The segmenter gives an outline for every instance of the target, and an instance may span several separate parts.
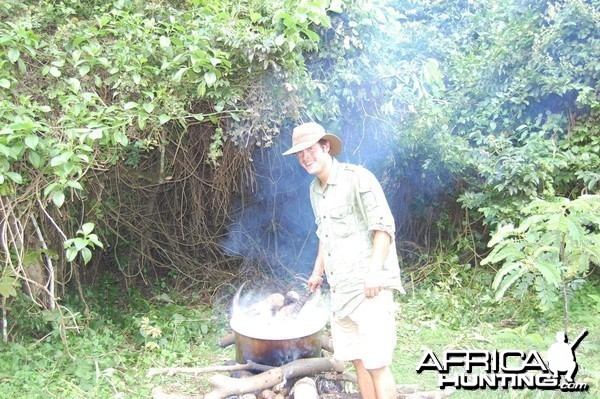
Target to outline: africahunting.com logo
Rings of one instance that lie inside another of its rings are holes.
[[[534,389],[570,391],[585,391],[589,388],[587,384],[575,382],[575,377],[578,370],[575,353],[575,349],[587,334],[586,329],[570,344],[564,332],[556,333],[556,342],[549,347],[546,362],[537,351],[532,350],[527,353],[517,350],[490,351],[480,350],[452,350],[444,351],[441,360],[434,352],[427,350],[417,365],[416,372],[435,371],[439,373],[439,387],[473,390],[478,389]],[[564,374],[564,381],[560,381]]]

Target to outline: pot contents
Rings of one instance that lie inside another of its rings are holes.
[[[241,298],[239,290],[234,301],[230,326],[235,333],[236,359],[237,363],[244,363],[249,360],[266,365],[279,366],[301,358],[316,357],[321,356],[321,333],[327,322],[329,313],[328,302],[320,291],[313,293],[299,293],[295,291],[290,291],[284,294],[276,293],[261,295],[250,293]]]

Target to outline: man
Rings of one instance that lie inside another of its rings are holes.
[[[318,252],[313,271],[308,281],[311,292],[321,285],[325,272],[331,289],[331,329],[335,358],[344,361],[351,361],[355,367],[360,393],[364,399],[389,399],[397,397],[396,385],[390,367],[396,342],[395,309],[393,294],[394,289],[404,293],[400,278],[399,266],[394,243],[395,226],[393,218],[380,184],[371,172],[359,166],[338,162],[334,157],[341,152],[342,142],[336,135],[326,133],[322,126],[310,121],[293,129],[292,147],[282,155],[295,154],[302,167],[315,178],[310,187],[310,198],[316,222],[319,241]]]

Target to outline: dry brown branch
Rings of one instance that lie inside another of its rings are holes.
[[[341,372],[345,369],[345,364],[330,358],[310,358],[306,359],[300,359],[272,369],[252,377],[241,379],[237,379],[220,374],[212,376],[210,382],[215,388],[214,390],[205,395],[204,399],[220,399],[232,395],[238,395],[276,386],[286,380],[324,372],[332,371]]]
[[[218,343],[221,348],[225,348],[235,343],[235,333],[231,332],[220,338],[219,343]]]
[[[249,360],[244,364],[240,364],[220,366],[192,367],[180,367],[158,368],[153,368],[149,369],[146,375],[148,377],[152,377],[158,375],[164,375],[171,376],[177,374],[199,374],[217,372],[237,371],[242,370],[265,371],[272,369],[274,367],[258,364]]]

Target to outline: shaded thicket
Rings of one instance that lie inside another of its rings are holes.
[[[342,138],[345,146],[340,160],[363,164],[379,176],[397,221],[397,244],[405,264],[425,269],[438,254],[476,268],[486,253],[490,230],[527,218],[520,211],[534,199],[574,198],[597,192],[600,166],[598,124],[599,18],[597,1],[356,1],[338,2],[256,1],[182,2],[112,1],[6,1],[0,5],[0,120],[2,255],[0,294],[8,302],[24,287],[44,306],[56,307],[56,297],[94,283],[105,272],[113,273],[125,286],[139,283],[155,288],[157,280],[180,292],[200,290],[208,301],[221,287],[271,274],[286,277],[311,270],[315,247],[314,227],[306,190],[310,180],[291,158],[282,157],[295,123],[315,119]]]

